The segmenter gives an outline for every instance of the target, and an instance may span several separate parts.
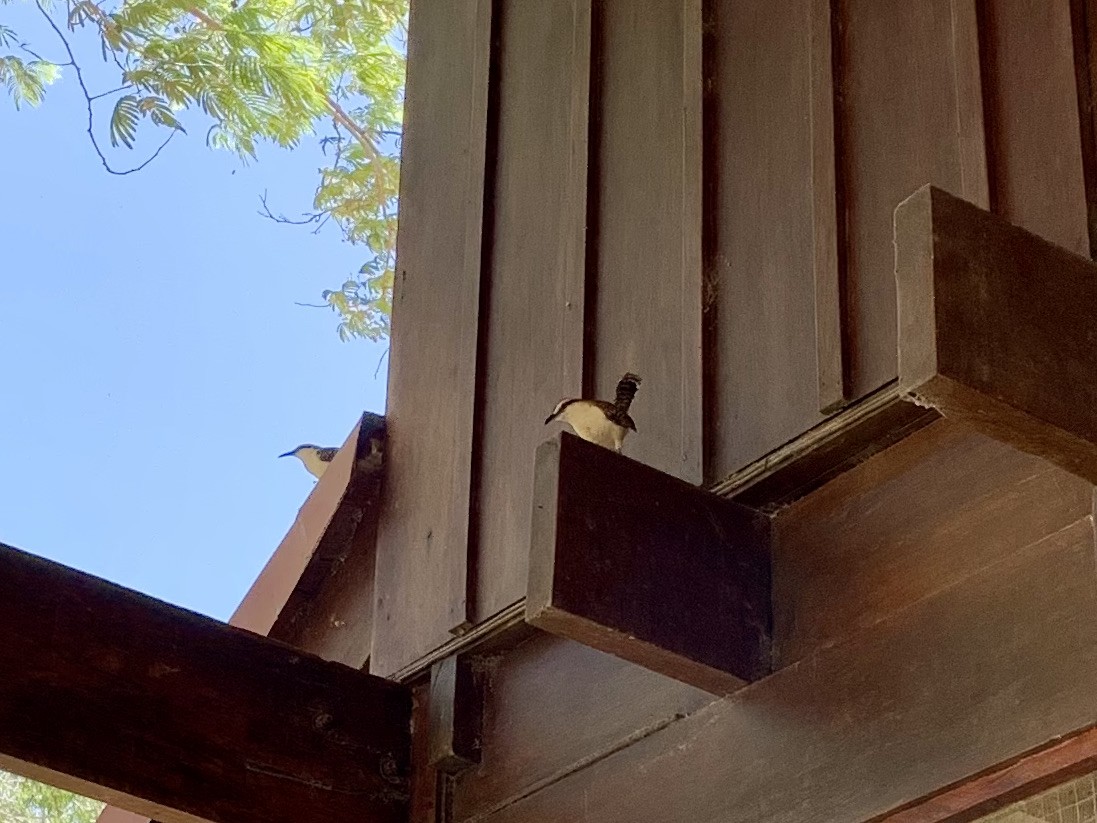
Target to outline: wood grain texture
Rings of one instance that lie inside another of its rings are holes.
[[[498,132],[494,174],[492,240],[485,309],[484,367],[486,374],[480,411],[479,534],[476,545],[473,620],[481,621],[524,596],[528,551],[532,455],[546,433],[541,423],[560,398],[582,394],[590,25],[590,0],[543,3],[506,0],[498,4]]]
[[[563,775],[621,749],[714,701],[712,695],[571,641],[540,633],[512,651],[486,657],[482,662],[486,695],[481,764],[459,776],[454,789],[453,820],[478,819],[514,799],[551,783]]]
[[[815,329],[818,408],[824,414],[837,410],[847,402],[842,330],[841,260],[839,253],[841,231],[844,245],[844,227],[839,228],[837,211],[839,198],[836,173],[837,139],[835,124],[835,104],[832,0],[810,0],[810,86],[812,191],[813,269],[815,292]]]
[[[1088,0],[1071,0],[1072,27],[1075,71],[1087,206],[1090,256],[1097,257],[1097,11]]]
[[[988,0],[984,3],[983,34],[987,45],[984,69],[987,130],[989,136],[991,183],[994,194],[993,210],[1007,220],[1077,253],[1089,255],[1086,197],[1073,52],[1070,0]],[[1038,69],[1026,64],[1032,54],[1042,54]]]
[[[616,383],[627,370],[641,375],[644,382],[630,412],[639,430],[626,444],[627,454],[693,483],[702,481],[701,185],[702,99],[700,0],[600,0],[595,11],[592,74],[593,100],[591,142],[591,260],[593,280],[588,293],[587,322],[593,324],[585,388],[602,398],[612,398]]]
[[[715,314],[715,328],[705,366],[712,399],[710,480],[724,476],[796,436],[820,421],[820,379],[829,384],[827,406],[841,393],[840,335],[837,326],[837,267],[834,210],[833,95],[814,86],[830,77],[817,77],[813,60],[830,59],[807,49],[813,38],[813,0],[794,0],[777,4],[760,0],[718,0],[711,4],[710,107],[705,185],[712,188],[705,290],[707,311]],[[828,350],[817,366],[817,342]],[[829,30],[819,47],[828,46]]]
[[[774,666],[781,667],[804,657],[825,643],[836,641],[957,582],[1025,546],[1086,516],[1091,511],[1092,486],[1060,469],[945,420],[927,427],[780,513],[776,521],[774,551]]]
[[[895,206],[913,190],[928,182],[976,200],[988,189],[979,169],[982,123],[977,118],[971,73],[978,64],[966,0],[927,0],[919,3],[836,0],[835,82],[838,94],[839,186],[843,194],[839,219],[845,226],[845,320],[850,398],[862,397],[896,376],[896,329],[892,218]]]
[[[408,689],[165,603],[9,547],[0,547],[0,767],[77,791],[168,823],[261,823],[321,818],[332,821],[402,821],[407,818],[411,703]]]
[[[431,650],[467,624],[467,572],[472,479],[473,414],[475,401],[491,18],[491,0],[413,3],[409,25],[406,127],[402,150],[400,214],[387,411],[388,439],[386,487],[379,526],[376,580],[378,595],[371,670],[383,674],[397,670]]]
[[[468,659],[457,655],[453,655],[433,665],[430,678],[429,766],[448,774],[455,774],[476,764],[480,758],[482,699],[478,677]]]
[[[900,389],[918,400],[1021,450],[1040,456],[1092,482],[1097,482],[1097,381],[1094,377],[1093,351],[1097,350],[1097,327],[1093,325],[1092,307],[1097,304],[1097,265],[938,189],[927,186],[904,202],[895,214],[900,330]]]
[[[227,623],[286,642],[310,653],[360,669],[369,653],[372,623],[376,525],[379,507],[379,480],[363,461],[372,451],[370,432],[363,432],[360,420],[302,505],[292,525]],[[108,805],[101,813],[97,823],[148,823],[148,819]]]
[[[1097,728],[1091,728],[1064,740],[1027,753],[1015,761],[958,784],[879,819],[879,823],[967,823],[1011,804],[1028,798],[1056,785],[1081,776],[1097,769]]]
[[[585,819],[616,823],[651,823],[673,819],[694,821],[800,823],[805,820],[857,823],[873,818],[1092,726],[1097,719],[1097,596],[1092,519],[1088,516],[1022,549],[1003,555],[996,563],[810,655],[751,686],[531,792],[497,804],[491,814],[456,817],[494,823],[562,823]],[[980,535],[976,531],[953,543],[962,552]],[[574,728],[564,716],[554,722]],[[888,539],[902,540],[898,529]]]
[[[537,627],[586,644],[716,694],[727,694],[768,673],[770,628],[769,520],[762,514],[566,433],[538,448],[534,498],[526,620]]]
[[[773,512],[809,494],[840,475],[940,418],[936,410],[919,407],[900,397],[896,385],[892,383],[875,393],[854,403],[807,432],[711,487],[713,491],[759,510]]]

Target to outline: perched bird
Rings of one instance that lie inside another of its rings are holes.
[[[368,411],[363,413],[359,433],[359,470],[370,472],[380,471],[382,465],[385,430],[385,417]],[[339,451],[339,447],[321,447],[311,444],[302,444],[291,451],[278,456],[283,457],[295,456],[300,459],[307,471],[318,479],[322,476]],[[368,449],[362,449],[362,438],[366,438]]]
[[[568,423],[579,437],[620,453],[622,449],[624,439],[629,430],[636,431],[635,425],[628,412],[642,378],[632,373],[626,373],[617,384],[615,400],[611,402],[593,399],[572,398],[560,401],[545,421],[546,425],[556,419]]]
[[[278,456],[282,458],[292,456],[299,458],[308,472],[317,478],[321,477],[339,450],[337,447],[321,447],[311,444],[303,444],[288,452]]]

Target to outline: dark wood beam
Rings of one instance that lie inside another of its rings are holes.
[[[898,206],[895,217],[899,331],[899,388],[906,396],[1023,451],[1040,456],[1092,482],[1097,482],[1097,329],[1092,307],[1097,306],[1097,265],[939,189],[926,186]]]
[[[18,550],[0,544],[0,766],[171,823],[296,823],[306,820],[394,823],[408,819],[411,697],[407,688],[218,622]]]
[[[770,594],[769,520],[765,515],[563,432],[538,448],[535,473],[530,567],[525,619],[531,624],[717,694],[727,694],[769,673],[771,617]]]
[[[435,663],[432,667],[430,681],[429,764],[446,774],[456,774],[478,763],[480,759],[480,748],[482,701],[477,676],[469,660],[463,655],[453,655]]]

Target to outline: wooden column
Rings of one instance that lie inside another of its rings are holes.
[[[408,818],[411,695],[406,688],[187,611],[0,544],[0,767],[172,823],[299,823],[304,820],[392,823]]]

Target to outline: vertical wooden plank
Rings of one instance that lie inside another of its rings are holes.
[[[406,118],[401,184],[401,211],[387,413],[388,427],[387,475],[379,528],[376,581],[378,595],[371,670],[386,675],[417,659],[466,623],[466,594],[476,363],[491,12],[491,0],[415,0],[410,16]]]
[[[1093,8],[1090,0],[1071,0],[1075,71],[1082,142],[1082,153],[1086,192],[1091,257],[1097,257],[1097,9]]]
[[[628,455],[687,480],[700,482],[702,471],[701,220],[701,0],[599,0],[594,63],[598,123],[591,133],[593,161],[591,191],[595,217],[595,244],[590,257],[594,268],[587,316],[592,323],[589,386],[600,397],[612,397],[616,383],[625,370],[639,373],[645,381],[631,411],[639,432],[625,445]]]
[[[979,169],[979,146],[983,136],[973,93],[976,39],[971,36],[971,9],[961,5],[969,0],[925,0],[915,3],[869,0],[836,0],[836,75],[838,128],[841,135],[839,172],[843,203],[839,218],[846,225],[845,325],[851,398],[862,397],[896,376],[896,315],[892,229],[893,208],[916,189],[928,182],[977,202],[985,196],[986,186]]]
[[[832,95],[829,85],[830,66],[816,65],[829,59],[829,30],[816,35],[812,24],[826,25],[828,0],[791,0],[777,4],[760,0],[713,0],[713,35],[709,64],[713,89],[707,141],[712,143],[705,184],[713,187],[709,271],[717,298],[715,331],[708,368],[714,407],[710,479],[718,479],[765,454],[820,421],[821,397],[830,406],[841,393],[841,348],[838,314]]]
[[[582,385],[590,27],[590,0],[547,2],[504,0],[499,5],[498,134],[494,176],[492,241],[486,302],[484,366],[486,373],[481,412],[479,499],[480,523],[476,546],[473,616],[478,623],[524,595],[528,555],[533,454],[547,433],[541,422],[561,397],[579,395]]]
[[[832,0],[812,0],[810,8],[810,89],[813,258],[812,263],[815,288],[815,327],[818,409],[826,414],[840,408],[847,399],[842,348],[840,271],[837,209],[838,195],[836,175],[836,139],[834,116],[833,53],[832,44]]]
[[[983,31],[987,42],[985,77],[988,131],[992,144],[991,162],[992,188],[995,193],[994,211],[1009,221],[1070,250],[1088,255],[1089,244],[1077,92],[1074,70],[1070,0],[986,0]],[[1032,55],[1041,55],[1035,64]]]
[[[960,188],[967,200],[985,209],[990,209],[989,184],[987,166],[987,153],[979,31],[978,0],[952,0],[952,54],[953,76],[956,92],[957,133],[960,167]]]

